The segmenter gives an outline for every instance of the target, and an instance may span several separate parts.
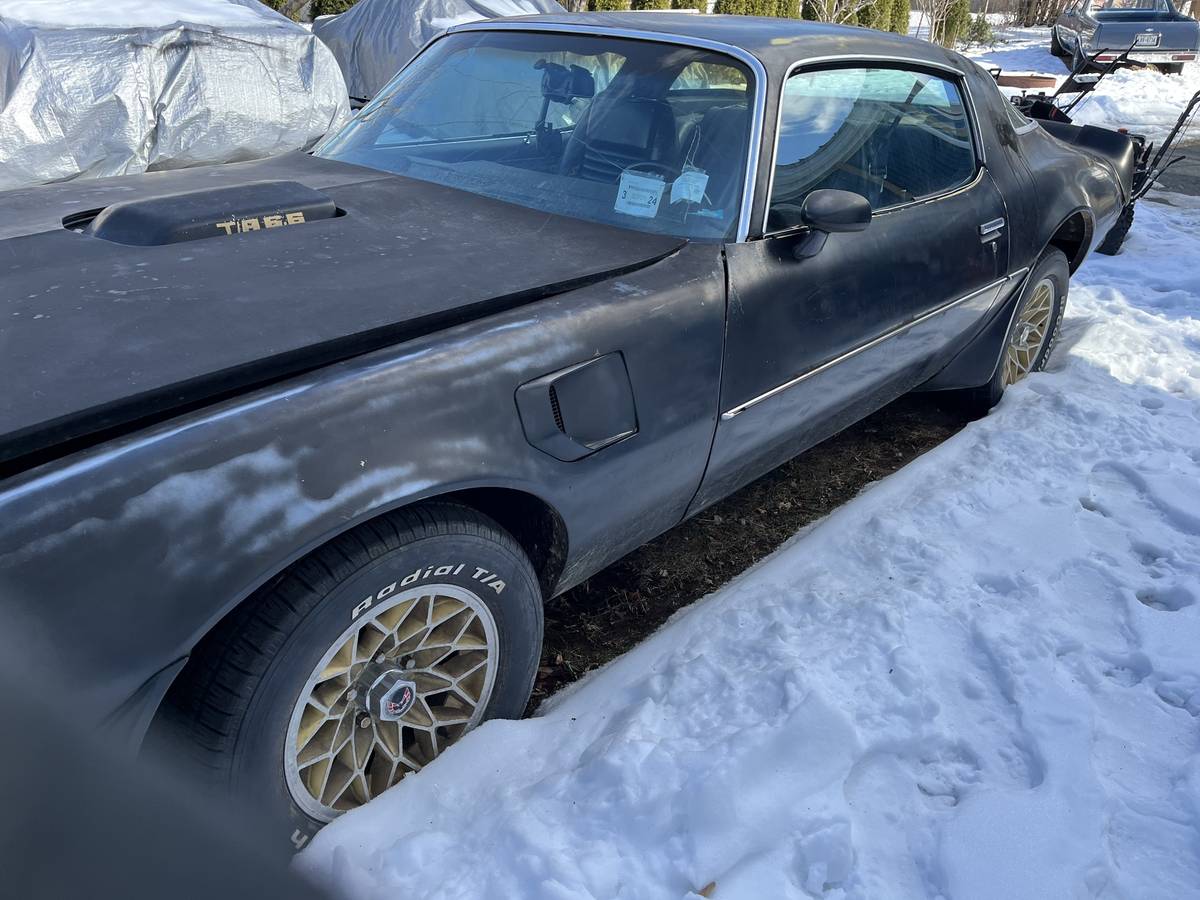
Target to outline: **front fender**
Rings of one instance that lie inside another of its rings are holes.
[[[679,521],[702,476],[715,425],[725,307],[723,266],[718,245],[689,245],[672,257],[630,275],[544,300],[352,360],[201,410],[9,479],[0,488],[0,595],[36,659],[67,661],[80,676],[76,705],[92,714],[111,715],[157,673],[184,657],[213,624],[292,561],[361,521],[427,497],[470,488],[499,487],[535,494],[558,512],[569,535],[569,551],[558,587],[577,581]],[[559,368],[616,351],[623,352],[638,407],[638,433],[576,462],[563,462],[529,445],[514,403],[516,386]]]

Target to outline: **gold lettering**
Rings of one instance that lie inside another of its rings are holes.
[[[237,220],[229,220],[231,221],[216,223],[216,227],[223,230],[226,235],[232,235],[237,225]]]
[[[248,218],[240,221],[240,232],[246,232],[260,229],[260,224],[257,218]]]
[[[298,211],[296,212],[290,212],[286,214],[286,221],[288,225],[305,223],[305,217],[303,212]]]
[[[281,227],[285,224],[282,215],[268,215],[263,217],[263,225],[267,228],[272,228]]]

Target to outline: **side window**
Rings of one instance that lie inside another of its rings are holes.
[[[800,208],[807,194],[819,189],[840,189],[863,195],[875,211],[946,192],[971,180],[977,168],[969,123],[959,90],[953,82],[928,73],[890,68],[841,68],[796,73],[784,85],[773,185],[767,223],[769,231],[800,225]]]
[[[1020,131],[1034,124],[1034,120],[1028,118],[1005,96],[1004,103],[1009,120],[1015,130]]]
[[[747,89],[746,73],[732,66],[697,60],[685,66],[670,87],[670,91],[687,90],[712,90],[717,89],[743,91]]]

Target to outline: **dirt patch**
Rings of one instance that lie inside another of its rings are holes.
[[[968,419],[932,395],[909,395],[810,450],[630,554],[546,605],[544,651],[529,711],[555,691],[638,644],[679,609],[703,597],[773,551],[803,526],[829,513],[871,483],[895,471],[961,429]]]

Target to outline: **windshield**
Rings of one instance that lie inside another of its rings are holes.
[[[401,174],[552,213],[693,239],[725,239],[735,234],[744,181],[750,117],[751,75],[741,63],[724,55],[677,45],[603,37],[508,31],[455,33],[437,41],[399,74],[354,120],[318,148],[315,155]]]
[[[1170,8],[1165,0],[1093,0],[1090,7],[1094,11],[1144,11],[1169,12]]]

